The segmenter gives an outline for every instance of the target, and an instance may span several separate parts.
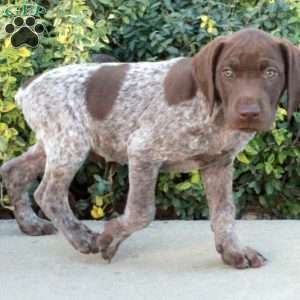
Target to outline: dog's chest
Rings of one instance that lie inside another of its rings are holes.
[[[216,117],[222,115],[221,108],[216,109],[213,116],[209,116],[207,104],[200,94],[198,97],[192,100],[173,107],[167,107],[164,103],[156,114],[151,113],[145,114],[141,121],[141,127],[131,138],[139,147],[143,148],[143,154],[153,159],[168,162],[178,162],[196,160],[198,161],[200,156],[205,157],[204,161],[221,157],[228,152],[233,156],[240,151],[251,138],[254,135],[236,130],[227,129],[223,121],[220,125]],[[155,107],[159,107],[158,103]]]
[[[240,152],[253,136],[253,134],[244,133],[239,131],[227,130],[221,130],[213,126],[210,128],[206,128],[204,132],[200,130],[197,135],[197,129],[193,132],[188,130],[182,139],[178,139],[178,144],[174,143],[172,147],[174,155],[165,160],[162,166],[162,170],[167,171],[176,171],[187,172],[193,169],[203,169],[213,165],[223,165],[227,164]]]

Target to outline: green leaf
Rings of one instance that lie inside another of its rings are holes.
[[[278,153],[278,160],[280,164],[283,164],[287,157],[287,153],[283,151],[282,151]]]
[[[180,183],[176,185],[176,190],[180,191],[184,191],[189,189],[193,186],[192,185],[190,182],[186,181],[181,183]]]
[[[199,184],[201,182],[200,177],[199,171],[192,171],[191,174],[192,174],[191,179],[191,183],[194,184]]]
[[[269,182],[266,183],[265,187],[267,195],[272,195],[274,191],[274,189],[272,184],[273,183],[269,181]]]
[[[0,103],[0,112],[4,112],[5,113],[10,111],[16,108],[16,104],[12,102],[4,101]]]
[[[276,143],[278,144],[276,145],[281,145],[285,140],[286,139],[287,131],[285,128],[282,128],[278,129],[273,129],[272,132],[273,135]]]
[[[4,137],[0,136],[0,152],[4,152],[6,151],[8,146],[8,142]]]
[[[168,193],[169,189],[169,186],[167,182],[163,184],[163,186],[162,190],[166,193]]]
[[[263,196],[259,196],[258,200],[259,198],[259,202],[263,207],[267,207],[267,203],[265,197]]]
[[[254,147],[249,144],[247,146],[246,144],[245,151],[246,153],[252,155],[256,155],[258,152]]]
[[[265,171],[267,175],[268,173],[268,175],[272,173],[273,169],[272,163],[271,165],[269,162],[266,162],[265,165]]]
[[[243,152],[242,152],[238,154],[237,159],[241,162],[245,164],[249,164],[250,162],[245,153]]]

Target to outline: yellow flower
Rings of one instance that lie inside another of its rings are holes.
[[[201,15],[200,18],[202,22],[207,23],[207,22],[209,18],[207,15]]]
[[[201,28],[205,28],[208,22],[209,18],[209,17],[205,15],[201,15],[203,16],[200,16],[201,23],[200,26]]]
[[[91,211],[91,216],[95,219],[99,219],[103,217],[104,216],[104,212],[102,208],[100,207],[96,207],[98,206],[94,205],[92,210]]]
[[[26,49],[28,48],[22,47],[18,49],[18,52],[20,56],[26,58],[24,57],[29,57],[31,54],[30,50]]]
[[[208,27],[207,31],[208,33],[212,33],[214,31],[213,27]]]
[[[96,211],[94,209],[92,210],[91,211],[91,215],[93,219],[97,219],[98,216]]]

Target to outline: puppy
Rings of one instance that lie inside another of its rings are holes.
[[[234,226],[235,212],[232,194],[233,160],[257,131],[267,131],[274,121],[277,103],[284,91],[288,90],[288,114],[290,118],[300,99],[300,55],[298,49],[287,41],[272,38],[269,34],[253,29],[246,29],[228,36],[220,37],[212,41],[191,58],[178,58],[160,62],[86,64],[65,66],[46,72],[20,88],[16,96],[16,101],[21,108],[29,125],[36,133],[37,143],[21,156],[4,164],[1,170],[8,193],[15,207],[15,217],[22,231],[31,235],[51,234],[58,228],[75,248],[83,253],[95,253],[101,251],[104,258],[109,260],[113,257],[122,241],[133,233],[149,224],[155,215],[155,189],[157,177],[161,170],[174,170],[184,172],[200,168],[208,201],[212,229],[215,235],[216,248],[224,262],[237,268],[260,267],[265,263],[264,257],[252,248],[241,245],[237,237]],[[68,188],[77,171],[91,152],[101,156],[110,161],[128,164],[130,188],[124,215],[106,222],[103,234],[95,233],[75,218],[68,205]],[[51,222],[38,218],[33,212],[28,200],[27,187],[39,174],[44,174],[43,179],[35,193],[35,199]]]

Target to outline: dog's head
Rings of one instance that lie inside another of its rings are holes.
[[[228,127],[247,131],[264,131],[270,128],[274,120],[277,104],[284,90],[288,90],[288,114],[290,118],[300,102],[300,51],[288,41],[273,38],[268,34],[262,31],[253,29],[246,29],[228,36],[218,38],[208,44],[193,57],[192,70],[197,86],[206,97],[211,115],[216,101],[221,101],[223,108],[225,121]]]

